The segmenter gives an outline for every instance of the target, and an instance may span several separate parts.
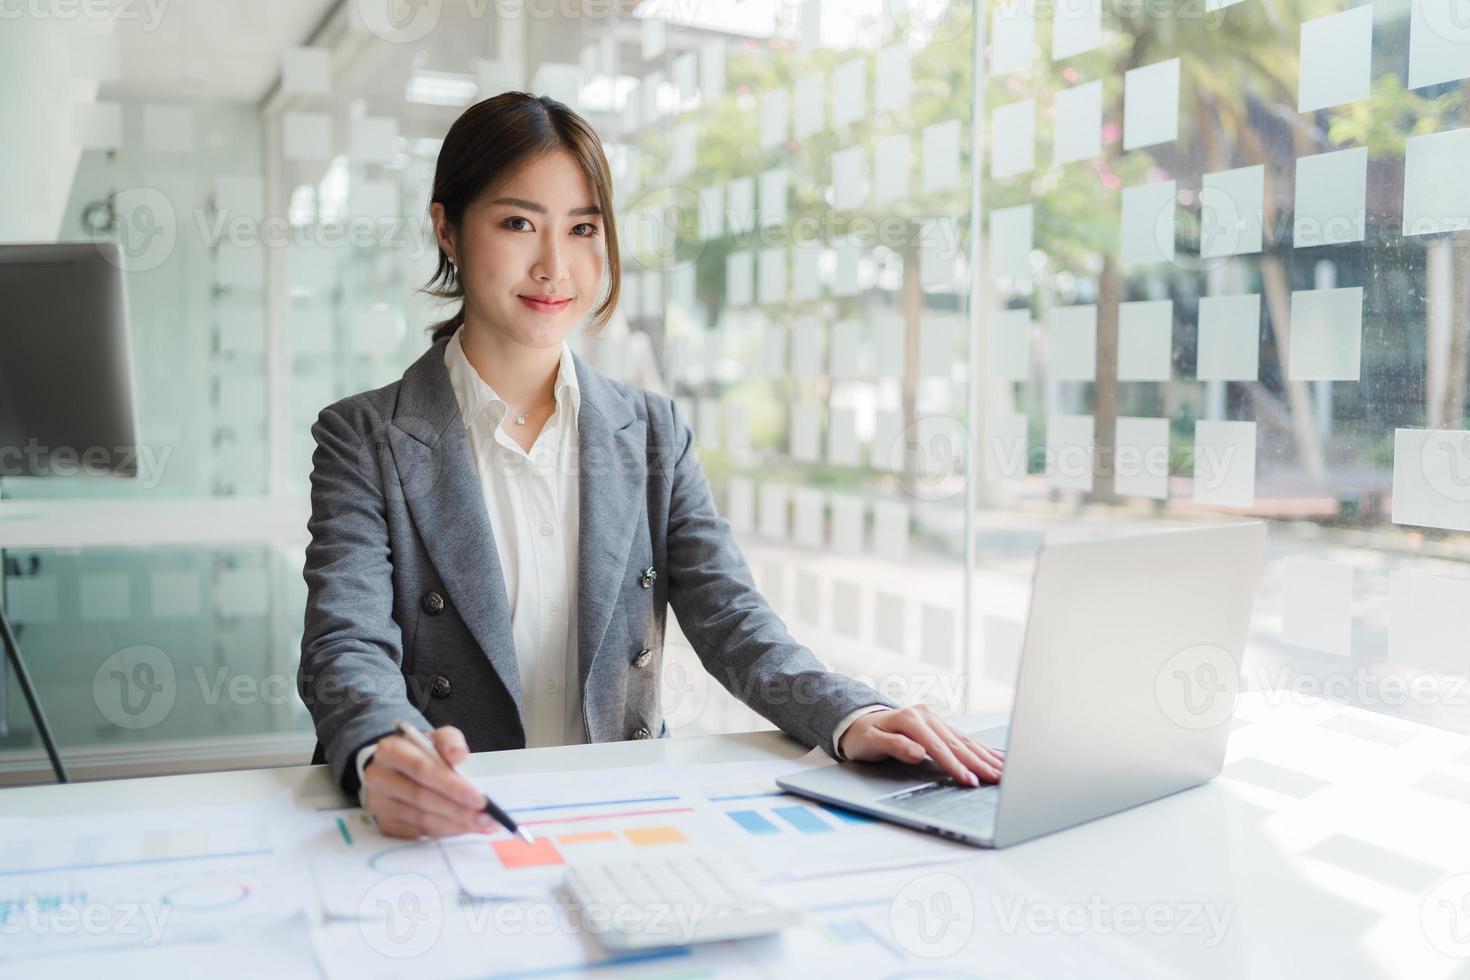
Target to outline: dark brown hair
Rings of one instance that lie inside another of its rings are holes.
[[[620,260],[613,210],[611,172],[599,139],[589,123],[566,105],[549,97],[511,90],[470,106],[450,127],[438,155],[430,203],[442,204],[449,227],[459,229],[467,207],[482,193],[500,183],[526,161],[546,153],[565,149],[574,158],[593,190],[602,213],[609,284],[605,298],[592,313],[589,330],[596,332],[610,320],[620,295]],[[465,293],[457,272],[441,246],[436,272],[420,291],[439,298],[463,300]],[[464,322],[464,303],[452,317],[430,327],[433,342],[449,336]]]

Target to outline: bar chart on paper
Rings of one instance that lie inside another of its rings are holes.
[[[272,827],[291,806],[288,793],[283,800],[249,809],[204,807],[101,818],[24,819],[4,822],[0,846],[0,926],[6,933],[4,954],[17,956],[54,947],[58,936],[65,935],[69,946],[142,946],[279,921],[299,909],[298,891],[285,883]]]

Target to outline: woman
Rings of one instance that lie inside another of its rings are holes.
[[[309,588],[299,685],[320,736],[317,755],[392,835],[410,837],[492,829],[471,783],[391,733],[401,718],[424,729],[451,764],[476,751],[663,736],[657,692],[667,603],[707,670],[748,705],[792,736],[839,759],[932,759],[959,781],[998,780],[1002,756],[949,727],[926,707],[899,707],[868,686],[824,669],[811,652],[793,640],[755,588],[726,522],[717,515],[686,424],[669,398],[610,380],[572,354],[564,339],[585,320],[593,332],[609,320],[619,296],[620,271],[609,168],[597,137],[587,122],[558,101],[511,91],[470,107],[450,128],[438,158],[430,211],[440,252],[431,292],[464,301],[456,316],[433,329],[433,345],[395,382],[325,408],[313,428],[312,514],[304,574]]]

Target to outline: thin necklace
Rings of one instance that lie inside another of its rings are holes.
[[[514,416],[517,425],[526,425],[527,414],[518,414]]]

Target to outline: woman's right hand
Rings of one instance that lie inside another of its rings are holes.
[[[483,811],[485,795],[453,768],[469,756],[469,751],[463,734],[456,727],[446,726],[434,730],[428,735],[449,765],[430,757],[399,734],[381,738],[363,771],[364,805],[386,835],[404,838],[437,837],[468,833],[492,833],[500,825]]]

